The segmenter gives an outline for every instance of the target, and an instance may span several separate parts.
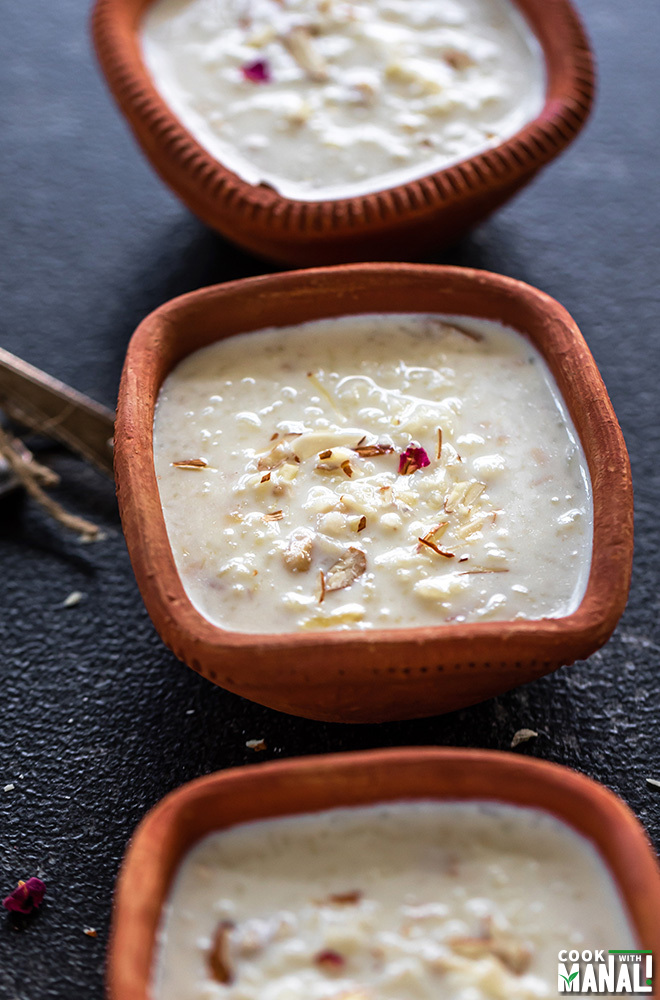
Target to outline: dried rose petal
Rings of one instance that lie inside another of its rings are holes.
[[[19,881],[17,888],[3,900],[3,907],[9,911],[28,915],[41,905],[46,892],[46,886],[43,881],[33,876],[26,881]]]
[[[265,60],[258,60],[252,63],[242,66],[242,72],[245,79],[255,83],[266,83],[271,81],[271,73],[269,63]]]
[[[327,970],[337,970],[343,968],[346,963],[345,959],[342,955],[335,951],[330,949],[326,949],[318,953],[314,958],[315,963],[319,966]]]
[[[430,460],[425,449],[417,445],[412,444],[400,455],[399,462],[399,467],[398,471],[399,475],[410,475],[419,469],[430,465]]]

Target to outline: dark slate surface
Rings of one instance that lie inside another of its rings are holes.
[[[133,581],[110,483],[59,451],[48,455],[66,481],[59,495],[71,508],[103,524],[107,540],[86,547],[58,532],[31,504],[16,498],[0,507],[2,574],[0,581],[0,895],[33,873],[48,881],[48,898],[37,918],[22,929],[0,916],[0,997],[11,1000],[100,999],[112,886],[126,841],[144,812],[166,792],[194,776],[256,759],[244,741],[264,736],[269,746],[262,758],[390,745],[432,744],[506,748],[515,730],[528,725],[543,734],[517,751],[565,763],[593,776],[621,794],[660,844],[660,796],[645,784],[646,776],[660,777],[657,664],[659,441],[657,320],[660,234],[657,189],[660,7],[648,0],[578,0],[597,51],[601,81],[597,112],[580,140],[518,199],[441,260],[500,271],[539,286],[560,300],[576,317],[601,367],[630,448],[636,487],[637,551],[630,605],[611,643],[588,661],[473,709],[420,722],[361,727],[318,724],[279,715],[216,689],[174,660],[154,634]],[[114,402],[126,342],[138,321],[161,301],[197,286],[259,272],[266,267],[211,234],[172,198],[143,160],[103,87],[90,52],[84,0],[27,0],[3,4],[0,59],[3,128],[0,155],[0,309],[3,345],[109,405]],[[86,595],[78,606],[64,610],[58,605],[75,589]],[[83,935],[87,925],[99,930],[96,939]]]

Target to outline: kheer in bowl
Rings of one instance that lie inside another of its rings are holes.
[[[608,953],[657,949],[660,881],[656,859],[638,822],[620,800],[596,783],[563,767],[508,754],[467,750],[405,749],[299,759],[248,767],[202,778],[169,795],[141,824],[125,859],[116,896],[109,969],[111,1000],[406,1000],[529,1000],[556,995],[560,975],[578,975],[586,988],[588,971],[578,956],[600,952],[616,980],[622,960]],[[636,996],[646,994],[646,963],[638,963]]]
[[[144,320],[129,346],[120,396],[116,449],[120,505],[131,558],[145,602],[162,637],[181,658],[213,681],[263,703],[313,717],[349,720],[412,717],[473,702],[591,653],[608,638],[625,604],[630,572],[632,506],[627,454],[604,388],[584,341],[563,309],[542,293],[507,278],[467,270],[406,265],[362,265],[252,279],[194,293],[168,304]]]
[[[420,256],[428,246],[448,243],[503,202],[571,141],[589,113],[593,88],[593,69],[587,41],[569,0],[453,0],[439,5],[432,0],[236,0],[98,0],[94,20],[95,45],[111,88],[153,164],[193,211],[214,227],[254,252],[290,263],[330,263],[381,256]]]

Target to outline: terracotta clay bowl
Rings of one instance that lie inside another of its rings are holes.
[[[590,112],[594,89],[594,68],[588,42],[570,0],[515,0],[541,45],[546,65],[546,103],[540,115],[509,139],[491,149],[415,181],[364,196],[324,201],[297,201],[282,196],[266,186],[247,183],[216,160],[190,134],[156,90],[142,60],[138,35],[142,15],[152,0],[97,0],[93,18],[93,33],[97,54],[110,88],[143,149],[162,178],[200,219],[238,244],[259,255],[288,264],[307,265],[371,259],[419,259],[429,248],[448,245],[512,196],[576,137]]]
[[[121,381],[115,439],[115,463],[119,502],[127,544],[140,591],[159,634],[179,658],[208,679],[251,700],[293,714],[328,721],[367,722],[427,716],[475,703],[590,655],[608,639],[625,607],[630,579],[633,539],[632,491],[628,455],[614,412],[594,361],[574,321],[556,301],[540,291],[509,278],[469,269],[414,265],[360,264],[251,278],[194,292],[163,305],[142,322],[130,342]],[[154,409],[160,387],[170,370],[187,354],[231,334],[334,316],[374,312],[418,312],[456,314],[500,321],[521,331],[540,349],[554,375],[582,441],[593,485],[594,535],[591,571],[584,599],[574,613],[563,618],[505,622],[449,623],[436,627],[313,632],[270,635],[226,631],[204,619],[187,598],[177,572],[167,536],[154,469],[152,439]]]
[[[540,809],[550,813],[591,841],[609,870],[639,940],[639,947],[660,953],[660,873],[657,860],[642,827],[625,804],[601,785],[564,767],[512,754],[474,750],[412,748],[309,757],[233,769],[196,780],[171,793],[143,819],[125,856],[116,891],[108,969],[110,1000],[149,1000],[156,936],[163,906],[177,868],[189,849],[206,834],[244,822],[340,807],[360,806],[395,800],[487,800]]]

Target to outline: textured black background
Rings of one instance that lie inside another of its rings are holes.
[[[630,449],[636,490],[637,550],[630,605],[611,643],[589,660],[476,708],[419,722],[362,727],[318,724],[276,714],[217,689],[174,660],[154,633],[135,586],[120,529],[111,484],[60,451],[47,456],[66,479],[58,494],[71,508],[103,524],[107,539],[87,547],[64,535],[20,497],[0,506],[0,897],[21,879],[39,873],[48,883],[48,900],[25,930],[0,916],[0,997],[4,1000],[100,1000],[113,880],[127,840],[143,813],[165,793],[193,776],[256,759],[244,741],[264,736],[269,748],[259,759],[343,749],[406,744],[433,744],[507,748],[515,730],[528,725],[543,734],[517,751],[568,764],[602,781],[624,797],[660,844],[660,797],[644,781],[660,774],[658,583],[659,416],[658,291],[660,247],[657,181],[660,7],[652,0],[578,0],[601,66],[596,114],[577,143],[512,204],[440,260],[500,271],[535,284],[559,299],[577,319],[601,368]],[[114,404],[124,350],[132,330],[146,313],[172,296],[205,284],[261,272],[266,266],[235,249],[203,227],[166,191],[143,160],[99,79],[88,41],[88,8],[84,0],[4,0],[0,14],[0,79],[2,130],[0,153],[0,310],[3,345],[109,405]],[[75,589],[86,595],[78,606],[63,610],[59,604]],[[82,934],[86,925],[98,929],[96,940]]]

